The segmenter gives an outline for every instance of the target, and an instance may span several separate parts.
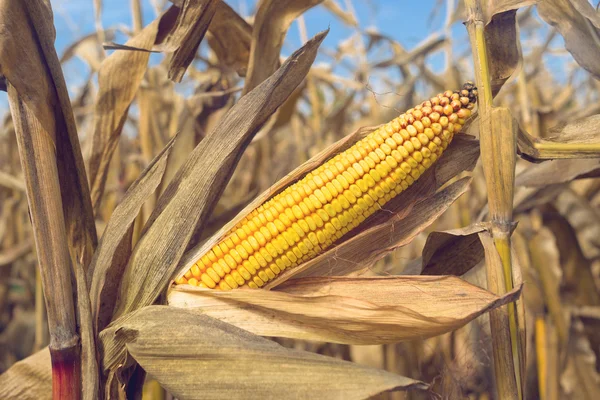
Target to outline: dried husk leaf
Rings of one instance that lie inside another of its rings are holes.
[[[0,398],[8,400],[40,400],[52,398],[52,379],[50,353],[47,347],[44,349],[16,363],[4,373],[0,375]]]
[[[119,204],[113,212],[108,222],[89,269],[88,281],[90,285],[89,295],[91,299],[91,307],[93,316],[94,332],[100,331],[110,322],[123,273],[131,252],[131,238],[133,231],[133,225],[141,207],[148,198],[156,189],[161,182],[171,151],[176,140],[175,136],[130,186]]]
[[[595,76],[596,79],[600,79],[600,59],[596,56],[600,51],[600,25],[598,22],[598,17],[593,7],[588,1],[580,0],[544,0],[537,3],[537,9],[541,18],[549,24],[555,27],[563,37],[565,41],[565,47],[573,56],[579,65]]]
[[[195,230],[202,229],[231,176],[243,151],[263,124],[303,80],[316,56],[317,49],[327,33],[326,31],[317,35],[291,56],[279,70],[250,93],[242,97],[224,117],[219,125],[193,151],[160,198],[142,233],[142,237],[134,249],[124,274],[116,315],[120,316],[139,308],[153,303],[172,276]]]
[[[168,301],[170,305],[198,310],[205,314],[262,336],[271,336],[349,344],[379,344],[421,339],[443,334],[458,328],[485,312],[515,299],[519,294],[518,290],[501,298],[455,277],[441,277],[408,276],[404,277],[321,277],[293,279],[271,291],[238,290],[226,292],[206,290],[186,285],[177,286],[169,294]]]
[[[594,115],[573,122],[565,123],[552,127],[543,139],[534,137],[524,130],[519,128],[518,137],[518,149],[522,157],[532,160],[565,159],[597,158],[600,151],[600,115]]]
[[[238,328],[206,316],[197,311],[161,306],[148,306],[128,315],[103,333],[103,339],[119,349],[122,358],[125,348],[145,370],[156,379],[171,393],[182,399],[226,399],[254,397],[264,399],[303,398],[325,398],[364,399],[382,392],[410,389],[427,389],[427,384],[391,373],[312,353],[284,348],[269,340],[258,337]],[[115,359],[107,365],[115,365]],[[202,385],[198,384],[199,374]]]
[[[421,197],[416,187],[414,191],[407,191],[405,196],[400,195],[388,203],[385,209],[381,210],[355,232],[350,232],[347,236],[340,239],[340,244],[311,260],[293,269],[284,272],[265,287],[272,288],[293,277],[344,275],[366,271],[377,261],[396,249],[409,243],[420,233],[435,221],[454,201],[468,190],[472,178],[464,177],[441,191],[426,197]],[[421,189],[427,186],[422,184]]]
[[[467,227],[439,232],[433,232],[429,234],[422,253],[422,275],[463,275],[482,261],[484,257],[484,250],[479,238],[478,233],[491,228],[488,223],[477,223]]]
[[[324,1],[322,0],[262,0],[259,4],[254,21],[252,33],[252,41],[248,69],[243,92],[245,94],[249,92],[270,76],[280,66],[279,55],[288,29],[293,21],[305,11]]]

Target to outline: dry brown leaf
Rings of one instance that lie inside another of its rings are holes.
[[[198,48],[215,14],[217,7],[221,0],[183,0],[181,6],[177,10],[177,18],[172,28],[162,34],[158,43],[152,48],[155,50],[164,51],[173,53],[169,61],[169,69],[168,74],[169,78],[175,82],[180,82],[187,68],[194,58]]]
[[[522,172],[516,177],[515,185],[519,186],[534,187],[544,186],[562,183],[568,183],[576,179],[583,178],[596,175],[600,169],[600,160],[596,159],[562,159],[558,160],[549,160],[537,165],[533,165]]]
[[[9,265],[20,258],[28,254],[32,249],[32,240],[26,240],[8,249],[3,249],[0,253],[0,267]]]
[[[484,259],[484,251],[479,238],[478,233],[483,231],[489,229],[489,225],[484,223],[477,223],[467,227],[440,232],[434,232],[430,233],[422,253],[422,275],[463,275]]]
[[[595,115],[571,122],[562,123],[550,128],[544,139],[534,137],[524,130],[519,128],[518,143],[518,148],[523,157],[527,159],[537,160],[571,158],[597,158],[598,151],[597,147],[600,146],[600,115]],[[589,144],[598,145],[591,149],[567,147],[576,144]],[[561,145],[566,145],[564,149]]]
[[[42,2],[27,2],[9,1],[0,10],[0,18],[5,34],[0,42],[0,57],[3,61],[0,66],[0,73],[14,89],[31,115],[32,122],[41,127],[37,130],[44,130],[55,148],[62,206],[67,230],[68,244],[77,257],[84,260],[84,267],[88,264],[97,241],[96,233],[83,160],[67,89],[54,45],[55,32],[52,22],[52,11],[49,5]]]
[[[131,253],[131,239],[133,224],[143,204],[156,189],[162,179],[170,153],[176,140],[175,136],[131,185],[121,201],[112,214],[108,222],[89,269],[88,280],[90,287],[89,295],[91,299],[94,332],[99,332],[110,322],[124,269]]]
[[[579,65],[595,76],[597,80],[600,79],[600,58],[596,57],[600,50],[600,25],[598,22],[598,17],[590,2],[583,0],[541,0],[537,5],[538,12],[542,19],[557,29],[563,37],[565,41],[565,47],[573,56]]]
[[[280,66],[280,52],[288,29],[292,22],[305,11],[324,1],[322,0],[262,0],[259,4],[254,21],[252,33],[252,42],[246,80],[243,92],[245,94],[251,91],[272,74]]]
[[[47,347],[46,348],[16,363],[4,373],[0,375],[0,398],[8,400],[40,400],[52,398],[52,379],[50,353]]]
[[[119,50],[112,54],[103,61],[98,73],[99,91],[95,100],[94,129],[92,141],[92,152],[89,162],[88,171],[91,184],[91,196],[94,210],[98,211],[103,194],[111,159],[119,140],[127,115],[130,106],[146,71],[149,53],[144,51],[123,51]],[[177,7],[172,7],[126,43],[130,46],[150,50],[155,43],[160,33],[165,34],[160,28],[172,25],[177,15]]]
[[[169,392],[182,399],[208,398],[213,399],[232,399],[253,397],[264,399],[276,399],[325,398],[364,399],[382,392],[411,389],[427,389],[427,384],[391,373],[312,353],[284,348],[269,340],[258,337],[238,328],[206,316],[197,311],[161,306],[149,306],[132,313],[104,332],[102,336],[116,348],[125,348],[145,370],[161,383]],[[118,359],[113,359],[108,365],[114,365]]]
[[[567,219],[575,231],[580,245],[585,257],[589,259],[597,259],[600,255],[600,214],[596,208],[592,207],[588,201],[571,190],[566,189],[559,194],[553,204],[563,217]]]
[[[217,56],[221,63],[234,69],[241,76],[246,76],[246,71],[249,61],[252,38],[252,27],[229,6],[223,0],[217,4],[217,8],[209,28],[208,43]]]
[[[160,198],[144,229],[143,235],[134,249],[124,274],[116,312],[118,316],[153,303],[174,273],[195,229],[202,229],[229,179],[243,151],[263,124],[287,98],[304,78],[316,56],[318,47],[328,32],[321,32],[291,56],[279,70],[254,90],[241,98],[224,117],[221,122],[193,151]]]
[[[516,17],[517,9],[494,14],[490,21],[485,28],[485,37],[487,48],[488,62],[493,96],[497,95],[504,84],[512,75],[520,65],[522,59],[520,43],[518,33]]]
[[[170,293],[168,299],[170,305],[198,310],[205,314],[262,336],[272,336],[350,344],[380,344],[428,338],[457,329],[483,313],[515,299],[519,294],[518,290],[502,298],[454,277],[434,277],[412,276],[408,277],[317,277],[290,280],[272,291],[240,290],[225,292],[199,289],[188,285],[175,287]]]

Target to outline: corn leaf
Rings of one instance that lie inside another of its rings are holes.
[[[325,398],[364,399],[382,392],[410,389],[427,389],[427,384],[387,372],[316,354],[284,348],[277,344],[220,321],[208,317],[197,311],[161,306],[148,306],[128,315],[103,332],[102,338],[121,350],[118,356],[123,357],[125,348],[141,366],[170,392],[181,399],[232,399],[253,397],[262,399],[313,398]],[[123,358],[114,358],[104,365],[112,365]]]
[[[597,79],[600,78],[600,59],[596,56],[600,50],[600,19],[590,3],[584,0],[545,0],[538,3],[537,9],[541,18],[549,24],[555,27],[563,37],[565,41],[565,47],[573,56],[579,65],[595,76]]]
[[[217,5],[216,11],[209,28],[208,43],[219,59],[224,65],[233,68],[241,76],[246,76],[246,72],[249,60],[252,37],[252,27],[229,6],[224,1],[220,1]]]
[[[133,230],[133,224],[142,205],[155,190],[160,183],[176,138],[173,138],[164,149],[129,188],[121,201],[112,214],[90,266],[88,280],[90,287],[90,294],[94,327],[94,332],[100,331],[110,322],[123,273],[131,252],[131,238]]]
[[[0,375],[0,398],[5,399],[34,400],[52,399],[52,379],[50,353],[47,347],[16,363],[4,373]]]
[[[259,4],[254,21],[252,33],[252,42],[246,80],[243,93],[248,93],[271,75],[280,66],[279,55],[288,29],[293,21],[305,11],[324,1],[322,0],[263,0]]]

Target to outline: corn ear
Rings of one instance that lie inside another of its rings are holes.
[[[377,129],[346,150],[336,155],[252,211],[229,231],[223,239],[202,255],[185,273],[176,280],[176,284],[188,284],[205,288],[227,290],[243,287],[259,288],[287,269],[296,267],[320,254],[411,185],[438,159],[471,114],[477,97],[476,89],[470,81],[459,91],[446,91],[424,102]]]

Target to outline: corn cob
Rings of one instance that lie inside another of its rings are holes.
[[[242,287],[259,288],[285,270],[300,265],[332,246],[334,242],[353,229],[413,183],[438,159],[470,115],[475,104],[477,92],[472,83],[467,82],[460,91],[446,91],[422,103],[371,133],[348,149],[338,154],[254,210],[226,234],[222,240],[203,255],[176,283],[226,290]]]

